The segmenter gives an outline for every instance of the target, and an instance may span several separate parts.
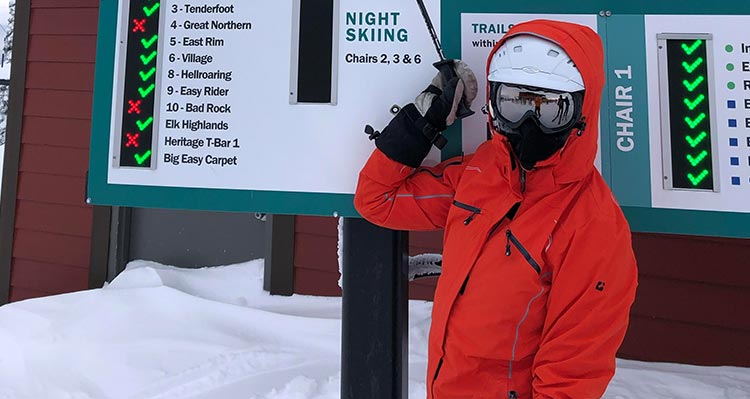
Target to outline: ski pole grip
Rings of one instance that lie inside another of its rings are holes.
[[[457,76],[454,67],[454,61],[450,59],[446,59],[435,63],[432,65],[438,70],[442,77],[444,83],[448,82],[448,81]],[[471,110],[464,96],[460,100],[456,114],[457,118],[462,119],[470,116],[474,114],[475,112]]]

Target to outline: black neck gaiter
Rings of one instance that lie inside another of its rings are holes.
[[[529,118],[517,129],[519,133],[503,133],[509,140],[513,151],[518,158],[524,168],[528,170],[532,169],[537,162],[547,159],[557,151],[563,147],[572,129],[565,132],[554,134],[543,134],[536,123]]]

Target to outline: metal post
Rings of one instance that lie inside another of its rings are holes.
[[[296,217],[291,215],[263,215],[259,220],[265,220],[266,226],[265,266],[264,267],[264,290],[269,292],[272,295],[290,296],[294,294],[294,256],[295,222]]]
[[[132,214],[133,208],[123,207],[113,207],[112,209],[110,230],[109,257],[107,275],[107,281],[111,281],[123,271],[130,260],[130,243],[132,228]]]
[[[408,287],[407,283],[408,245],[408,233],[380,228],[362,219],[348,219],[344,221],[342,339],[341,399],[406,399],[408,395]]]

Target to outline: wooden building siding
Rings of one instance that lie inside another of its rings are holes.
[[[12,262],[10,300],[16,301],[35,297],[88,289],[93,208],[85,203],[85,179],[88,163],[98,12],[99,1],[90,0],[31,0],[31,7],[25,90]]]
[[[295,293],[306,295],[331,296],[341,296],[341,290],[338,285],[339,276],[337,251],[338,231],[338,219],[333,218],[297,216],[295,222],[294,255],[294,281]]]
[[[750,366],[750,319],[747,311],[750,307],[750,240],[646,234],[634,234],[633,243],[639,266],[639,285],[636,300],[631,313],[631,323],[620,353],[625,357],[655,361],[667,361],[706,365],[723,365]]]
[[[442,253],[442,247],[443,231],[423,232],[410,232],[409,237],[409,255],[411,256],[428,253]],[[411,299],[429,300],[433,299],[437,281],[437,278],[425,278],[410,283],[409,291]]]
[[[750,240],[693,237],[635,233],[632,239],[639,265],[639,284],[637,297],[632,309],[629,331],[619,353],[621,357],[653,361],[666,361],[692,364],[750,366],[750,319],[747,312],[750,307]],[[305,231],[297,236],[295,259],[295,292],[313,295],[341,295],[336,283],[338,275],[335,253],[337,242],[335,218],[298,218],[298,231]],[[410,254],[442,252],[442,232],[410,233]],[[410,297],[417,299],[433,299],[435,279],[425,279],[410,284]],[[307,270],[312,259],[316,259],[313,273]]]
[[[298,216],[295,223],[294,284],[294,292],[298,294],[325,296],[341,296],[341,290],[338,285],[339,276],[337,252],[338,232],[338,219],[333,218]],[[441,246],[435,246],[435,239],[441,244],[441,237],[438,231],[428,233],[410,233],[410,254],[429,253],[440,253]],[[409,296],[413,299],[432,300],[436,279],[431,278],[409,283]]]

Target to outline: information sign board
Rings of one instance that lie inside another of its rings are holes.
[[[258,0],[112,0],[101,3],[89,188],[90,201],[95,204],[300,214],[357,216],[351,202],[359,170],[374,147],[362,130],[368,124],[380,129],[390,120],[392,106],[409,103],[434,75],[435,50],[416,3],[393,0],[285,0],[271,3]],[[586,24],[598,32],[604,43],[607,80],[601,112],[599,168],[623,207],[634,230],[741,237],[750,237],[750,86],[750,45],[741,34],[750,21],[750,5],[719,1],[710,3],[669,0],[649,3],[590,0],[564,4],[547,0],[511,3],[486,0],[426,0],[427,5],[448,57],[461,58],[479,73],[480,87],[485,85],[484,70],[489,49],[515,24],[540,17]],[[449,144],[442,153],[433,150],[427,163],[475,150],[486,138],[486,116],[480,112],[449,129]]]

